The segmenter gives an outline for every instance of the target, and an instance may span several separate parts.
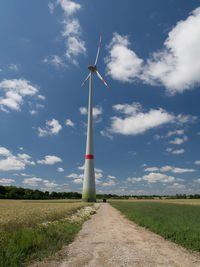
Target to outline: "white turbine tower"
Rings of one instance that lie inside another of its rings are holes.
[[[96,200],[96,194],[95,179],[94,164],[94,160],[93,139],[93,118],[92,97],[92,84],[93,74],[96,74],[107,87],[109,88],[108,86],[97,70],[97,65],[99,54],[101,43],[102,36],[100,34],[100,39],[99,43],[95,62],[94,66],[91,65],[87,67],[90,71],[89,75],[88,75],[81,86],[82,87],[89,78],[89,93],[88,114],[88,124],[87,135],[86,152],[85,163],[84,178],[82,194],[82,200],[88,202],[95,202]]]

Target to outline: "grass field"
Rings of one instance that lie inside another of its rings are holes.
[[[25,266],[30,260],[42,258],[43,257],[54,253],[61,248],[63,244],[67,244],[72,241],[76,233],[79,231],[84,220],[88,218],[89,214],[87,208],[85,208],[86,213],[81,214],[80,212],[78,219],[73,219],[73,214],[75,213],[81,208],[89,205],[78,201],[58,200],[60,201],[34,201],[12,200],[0,200],[0,267],[16,267]]]
[[[143,202],[150,202],[157,203],[155,202],[168,203],[180,204],[193,205],[200,205],[200,199],[168,199],[164,198],[160,199],[159,198],[151,199],[138,199],[130,198],[127,200],[128,199],[123,200],[119,200],[109,199],[109,202],[120,202],[118,201],[123,202],[134,202],[138,203]]]
[[[178,204],[155,201],[111,201],[111,205],[119,210],[127,216],[127,218],[135,222],[141,226],[143,226],[158,234],[162,235],[165,239],[169,239],[174,242],[175,242],[184,247],[193,250],[200,251],[200,205],[182,205]]]

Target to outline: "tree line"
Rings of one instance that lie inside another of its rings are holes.
[[[1,186],[0,184],[0,199],[28,199],[32,200],[43,199],[67,199],[65,198],[72,199],[80,199],[82,195],[80,193],[76,192],[52,192],[46,191],[44,192],[37,189],[35,190],[24,188],[12,186]]]
[[[0,199],[25,199],[30,200],[51,199],[81,199],[82,195],[81,193],[75,192],[57,192],[53,191],[53,192],[46,191],[44,192],[37,189],[35,190],[26,188],[11,186],[4,186],[0,185]],[[183,194],[177,194],[174,196],[164,195],[166,196],[154,195],[150,195],[152,196],[146,195],[141,196],[135,195],[124,195],[120,196],[115,194],[97,194],[96,197],[98,199],[125,199],[134,198],[139,200],[140,199],[158,199],[156,198],[163,199],[200,199],[200,194],[189,195]]]

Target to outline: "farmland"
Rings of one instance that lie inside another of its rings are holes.
[[[189,249],[200,251],[200,205],[195,205],[177,204],[158,201],[111,201],[111,205],[116,208],[120,211],[127,216],[127,218],[135,222],[141,226],[143,226],[158,234],[159,234],[165,238],[177,243],[182,246]]]
[[[72,241],[76,233],[79,231],[84,220],[88,218],[89,214],[86,208],[87,214],[79,214],[79,218],[75,220],[69,218],[73,218],[73,214],[76,214],[79,209],[89,205],[78,201],[70,201],[66,200],[52,201],[33,201],[11,200],[0,200],[0,267],[13,266],[20,267],[26,262],[35,258],[40,258],[53,253],[61,248],[63,244],[67,244]]]

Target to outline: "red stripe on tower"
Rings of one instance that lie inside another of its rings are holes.
[[[94,155],[89,154],[87,155],[86,155],[85,159],[94,159]]]

